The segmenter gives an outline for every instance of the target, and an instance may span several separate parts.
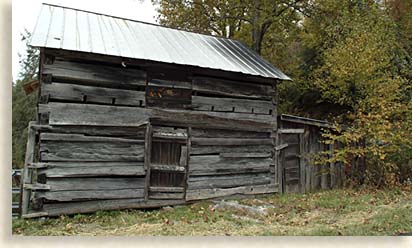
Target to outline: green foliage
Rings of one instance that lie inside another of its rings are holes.
[[[18,80],[12,85],[12,160],[13,168],[19,168],[23,167],[25,154],[25,147],[27,140],[27,128],[29,121],[36,119],[36,110],[37,96],[36,91],[27,96],[22,86],[26,83],[29,82],[37,77],[38,63],[38,53],[34,48],[27,47],[25,56],[20,56],[21,58],[20,62],[21,68]],[[26,34],[22,34],[22,40],[29,40],[30,35],[26,30]]]
[[[340,15],[333,16],[333,24],[318,32],[312,32],[306,37],[308,45],[314,47],[323,47],[317,54],[317,63],[311,73],[315,85],[320,92],[322,101],[335,103],[350,110],[340,116],[349,128],[333,133],[326,133],[327,143],[338,141],[346,146],[337,151],[334,157],[324,160],[330,162],[341,161],[349,165],[352,158],[366,156],[367,160],[366,182],[378,185],[388,183],[392,184],[412,176],[412,168],[405,172],[400,170],[399,166],[408,163],[408,155],[412,146],[411,126],[412,106],[405,96],[405,89],[410,82],[399,73],[399,64],[393,63],[397,61],[399,44],[396,35],[396,25],[381,7],[375,3],[358,1],[361,4],[354,5],[353,1],[342,1],[344,8],[339,7]],[[333,12],[337,6],[326,0],[318,2],[319,8],[328,13]],[[319,24],[315,18],[306,22],[309,30],[313,29],[317,30]],[[319,17],[323,24],[325,16]]]
[[[160,24],[176,28],[184,29],[207,34],[211,34],[231,38],[235,38],[241,40],[250,46],[259,54],[266,48],[273,45],[264,42],[265,35],[280,30],[277,37],[270,37],[268,41],[276,39],[283,48],[285,43],[281,38],[287,36],[289,27],[296,26],[299,19],[299,11],[302,11],[306,6],[305,1],[281,0],[223,0],[182,0],[178,1],[162,0],[153,0],[152,2],[158,7],[159,17],[158,17]]]

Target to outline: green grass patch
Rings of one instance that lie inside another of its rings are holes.
[[[246,211],[242,209],[224,208],[215,208],[215,202],[205,201],[189,205],[147,210],[101,211],[90,214],[79,214],[71,216],[61,216],[57,218],[23,219],[14,219],[12,227],[14,235],[84,235],[89,236],[112,235],[126,236],[149,235],[243,235],[247,236],[266,235],[396,235],[404,233],[412,233],[412,187],[404,187],[382,190],[360,189],[341,189],[303,194],[297,194],[257,196],[253,198],[238,200],[239,204],[255,208],[268,207],[266,216]]]

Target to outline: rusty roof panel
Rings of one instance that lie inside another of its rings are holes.
[[[30,46],[61,49],[123,57],[128,58],[149,60],[159,62],[180,64],[227,71],[284,80],[290,80],[290,78],[239,41],[184,31],[138,21],[116,17],[55,5],[43,4],[42,8],[30,41]]]

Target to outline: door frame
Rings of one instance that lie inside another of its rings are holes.
[[[284,156],[284,152],[281,151],[287,147],[288,147],[288,144],[284,142],[282,134],[294,134],[298,135],[299,151],[298,157],[299,157],[299,193],[306,193],[305,181],[306,183],[306,172],[304,156],[304,137],[305,129],[292,128],[294,129],[278,129],[277,136],[278,140],[277,142],[276,153],[278,157],[277,159],[278,175],[279,188],[281,193],[287,193],[285,189],[285,180]]]

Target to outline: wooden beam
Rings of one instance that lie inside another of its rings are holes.
[[[28,126],[28,138],[26,146],[25,162],[24,165],[23,176],[21,185],[22,189],[22,210],[21,214],[24,215],[28,214],[28,211],[30,203],[30,198],[31,190],[22,186],[25,184],[30,184],[32,183],[32,179],[33,173],[32,169],[28,168],[29,165],[34,162],[35,147],[36,131],[31,127],[36,123],[34,122],[30,122]]]
[[[221,188],[205,189],[187,190],[186,200],[190,201],[202,199],[207,199],[221,197],[228,196],[236,194],[242,194],[246,195],[261,194],[278,192],[278,184],[267,184],[265,185],[261,185],[245,186],[230,188]]]
[[[186,199],[187,192],[188,186],[188,181],[190,165],[190,155],[192,148],[192,133],[193,131],[191,127],[188,127],[187,132],[187,141],[185,157],[186,167],[186,172],[184,176],[184,184],[183,199],[187,200]]]
[[[48,213],[43,211],[41,212],[33,212],[25,214],[22,215],[22,218],[34,218],[48,216]]]
[[[23,189],[38,190],[50,190],[51,188],[51,186],[46,184],[41,184],[37,183],[33,184],[24,183],[23,185]]]
[[[149,197],[150,177],[151,169],[151,158],[152,138],[152,126],[149,122],[146,127],[145,139],[144,156],[144,163],[146,171],[145,186],[145,195],[144,197],[145,201],[148,201]]]
[[[289,144],[282,144],[275,147],[276,152],[277,151],[279,151],[289,146],[287,145]]]
[[[150,192],[180,192],[180,193],[184,192],[184,187],[164,187],[154,186],[150,186]]]
[[[87,63],[75,62],[57,60],[52,64],[43,64],[43,74],[51,74],[54,78],[62,80],[70,80],[78,82],[93,82],[101,84],[114,84],[120,86],[145,86],[146,76],[145,71],[128,68],[123,68],[120,64],[117,66],[96,65]]]
[[[257,145],[272,145],[273,143],[273,139],[252,139],[232,138],[192,138],[192,141],[193,145],[200,145],[204,146],[208,145],[225,146],[238,146]]]
[[[143,197],[138,199],[125,199],[103,200],[97,200],[80,202],[58,203],[52,203],[44,204],[42,212],[46,212],[48,216],[58,216],[62,214],[71,215],[69,214],[85,213],[94,212],[100,210],[115,210],[137,208],[157,208],[163,206],[167,206],[180,205],[186,202],[183,200],[153,200],[145,201]]]
[[[300,191],[301,193],[305,193],[306,191],[305,182],[306,184],[306,172],[305,174],[306,169],[306,165],[304,157],[304,146],[305,142],[304,138],[304,134],[299,134],[299,158],[300,172],[299,170],[300,178]]]
[[[30,163],[27,167],[31,169],[41,169],[46,168],[48,167],[48,163]]]
[[[155,170],[170,171],[184,172],[185,171],[185,167],[181,166],[171,165],[164,165],[150,164],[151,170]]]
[[[304,133],[304,129],[280,129],[277,131],[281,134],[299,134]]]

